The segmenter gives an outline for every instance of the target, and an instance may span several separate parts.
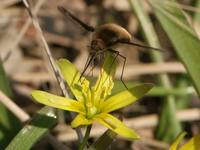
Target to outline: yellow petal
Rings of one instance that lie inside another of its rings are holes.
[[[200,134],[197,135],[196,135],[190,140],[188,141],[190,142],[188,142],[179,149],[182,150],[200,150]]]
[[[178,146],[179,144],[186,134],[186,132],[181,133],[176,139],[175,142],[171,145],[169,150],[178,150]]]
[[[72,63],[66,59],[60,59],[58,62],[59,67],[64,78],[70,88],[70,89],[76,98],[78,100],[82,100],[84,99],[82,94],[82,90],[84,86],[84,91],[86,88],[89,89],[89,82],[86,78],[82,77],[80,79],[80,73]]]
[[[36,101],[45,105],[46,105],[60,109],[71,111],[82,113],[84,113],[84,109],[83,105],[79,102],[71,99],[69,99],[59,96],[54,95],[47,92],[35,90],[35,91],[31,92],[33,93],[31,94]]]
[[[135,131],[128,127],[123,123],[119,120],[113,116],[109,114],[104,113],[102,114],[97,115],[99,116],[95,116],[94,120],[98,121],[98,122],[111,130],[116,133],[123,137],[133,140],[138,139],[140,138],[138,134]]]
[[[84,118],[86,117],[81,114],[78,114],[71,123],[71,127],[74,128],[75,128],[82,125],[88,125],[92,123],[94,121],[90,120],[86,119],[88,118]]]
[[[152,84],[143,84],[136,86],[128,90],[123,91],[109,98],[102,103],[101,108],[102,112],[106,112],[107,113],[118,109],[126,106],[134,102],[146,94],[153,86]]]

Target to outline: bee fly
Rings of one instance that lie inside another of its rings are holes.
[[[105,51],[109,51],[115,54],[116,54],[115,58],[120,57],[123,59],[123,64],[122,71],[120,79],[121,81],[127,89],[127,87],[123,80],[123,75],[124,69],[126,62],[126,57],[120,54],[119,51],[117,51],[111,48],[117,44],[126,44],[153,50],[162,51],[161,49],[135,43],[131,41],[131,36],[129,32],[127,30],[120,26],[116,24],[110,23],[104,24],[97,27],[93,27],[89,25],[88,25],[76,17],[70,12],[68,10],[61,6],[58,6],[58,8],[62,14],[63,13],[65,16],[69,16],[70,17],[81,26],[86,30],[89,32],[92,32],[92,39],[90,47],[92,51],[86,62],[84,69],[81,74],[81,78],[89,66],[90,64],[98,54],[101,54],[105,52]]]

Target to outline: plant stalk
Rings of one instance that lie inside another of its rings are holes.
[[[83,150],[87,144],[87,143],[90,133],[92,126],[93,125],[88,125],[86,130],[85,135],[79,147],[79,150]]]

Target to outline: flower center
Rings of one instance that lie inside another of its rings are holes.
[[[89,108],[88,106],[87,118],[89,119],[93,117],[95,114],[96,116],[97,110],[98,109],[94,106],[90,106]]]

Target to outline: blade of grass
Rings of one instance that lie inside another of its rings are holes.
[[[189,104],[191,97],[191,95],[185,95],[183,94],[176,97],[176,100],[177,98],[176,103],[177,109],[184,109],[188,107],[190,103]],[[185,76],[181,76],[177,81],[177,87],[181,89],[184,89],[188,87],[188,81],[186,77]]]
[[[21,125],[18,119],[1,104],[0,105],[0,146],[3,150],[5,147],[20,129],[21,127]],[[1,90],[9,97],[13,97],[11,89],[8,78],[7,78],[2,64],[0,59],[0,90]]]
[[[175,98],[173,95],[170,95],[166,96],[166,100],[163,101],[162,106],[160,117],[160,121],[157,130],[157,138],[161,139],[167,142],[171,142],[180,132],[181,131],[181,127],[180,122],[176,119],[175,115],[176,111]],[[152,23],[148,15],[145,11],[142,5],[141,1],[129,0],[129,3],[133,12],[135,12],[141,24],[146,39],[150,46],[160,48],[160,46],[158,38],[154,30],[154,28]],[[172,87],[169,77],[165,74],[160,74],[158,77],[159,80],[161,85],[167,89],[173,88]],[[164,60],[161,53],[152,50],[151,54],[153,61],[158,62],[163,62]],[[165,132],[167,131],[165,130],[169,128],[173,129],[169,132]]]
[[[177,7],[176,6],[172,7],[163,4],[156,0],[149,0],[150,3],[155,13],[157,18],[161,24],[163,28],[167,34],[173,45],[178,56],[185,66],[187,71],[191,78],[193,82],[193,84],[198,94],[200,95],[200,77],[199,79],[200,71],[200,65],[196,62],[199,62],[200,54],[200,42],[190,25],[187,21],[181,10]]]
[[[192,18],[193,19],[192,22],[194,28],[197,34],[199,39],[200,39],[200,13],[198,12],[194,12]],[[196,9],[199,9],[200,11],[200,0],[196,0],[195,4],[194,4]]]
[[[43,136],[49,131],[49,129],[56,125],[57,121],[56,115],[53,109],[49,107],[45,106],[47,107],[43,107],[38,113],[34,115],[32,119],[28,124],[24,126],[24,128],[20,130],[20,131],[11,142],[7,147],[6,150],[28,150]]]
[[[166,88],[162,86],[157,86],[155,85],[146,95],[146,96],[150,96],[159,97],[170,95],[177,96],[182,96],[186,95],[184,96],[196,95],[195,89],[191,86],[184,87],[180,86],[182,87],[168,88]],[[119,92],[123,90],[124,90],[124,85],[122,84],[120,80],[115,80],[115,85],[113,89],[112,88],[112,92],[113,96],[114,94]],[[136,85],[140,84],[142,83],[137,83],[129,81],[127,82],[126,83],[127,87],[130,88],[135,86]]]
[[[199,12],[195,12],[193,16],[194,23],[195,21],[199,23],[200,23],[200,13]],[[195,6],[197,6],[194,8],[200,8],[200,0],[196,0]]]
[[[18,106],[8,97],[0,90],[0,102],[9,110],[23,123],[24,123],[30,120],[30,116],[25,112]],[[54,137],[50,134],[49,133],[46,137],[46,138],[51,145],[55,148],[61,150],[67,150],[70,149],[61,143]]]

